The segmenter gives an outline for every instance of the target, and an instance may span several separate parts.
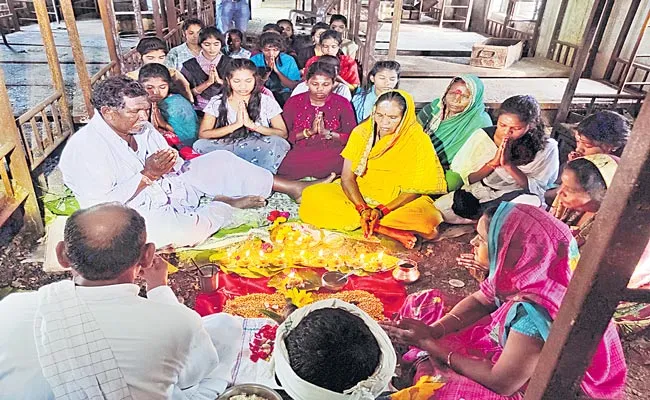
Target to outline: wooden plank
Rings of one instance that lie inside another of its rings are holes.
[[[160,38],[162,38],[164,34],[163,31],[164,26],[161,14],[160,5],[160,0],[152,0],[153,16],[156,31],[156,35]]]
[[[587,24],[582,38],[581,43],[578,47],[577,56],[573,56],[572,67],[572,71],[556,118],[555,123],[565,122],[569,112],[569,108],[578,83],[584,70],[588,57],[592,42],[593,43],[597,28],[607,0],[595,0],[589,16],[587,20]]]
[[[621,30],[619,34],[607,67],[604,78],[610,81],[616,65],[616,61],[621,56],[621,52],[625,43],[630,30],[640,6],[641,0],[632,0],[626,16],[625,20],[621,26]]]
[[[593,229],[586,244],[581,258],[542,352],[536,370],[530,379],[525,400],[575,398],[584,373],[622,296],[650,237],[650,149],[650,100],[648,96],[634,125],[631,137],[626,146],[613,182],[597,214]]]
[[[369,0],[368,13],[368,19],[366,33],[366,38],[361,62],[365,71],[369,71],[372,67],[371,63],[372,55],[374,51],[377,37],[378,25],[379,25],[378,16],[380,0]]]
[[[71,0],[59,0],[63,16],[66,26],[76,69],[80,85],[84,99],[85,111],[85,118],[90,119],[93,115],[94,109],[91,103],[91,98],[92,94],[91,87],[91,82],[86,63],[85,56],[83,51],[74,13],[73,5]]]
[[[598,26],[598,27],[589,55],[584,71],[582,75],[583,77],[587,78],[592,76],[593,67],[606,29],[611,15],[615,0],[608,0],[606,4]]]
[[[123,62],[122,57],[122,53],[119,42],[119,36],[116,28],[114,10],[112,1],[108,0],[97,0],[101,18],[110,59],[115,63],[114,72],[117,75],[121,74],[122,66]]]
[[[390,41],[388,52],[388,60],[395,60],[397,53],[397,44],[400,28],[403,11],[403,0],[395,0],[394,4],[393,17],[391,26]]]
[[[132,2],[134,10],[134,17],[137,33],[141,39],[144,35],[143,17],[141,8],[139,0],[132,0]]]

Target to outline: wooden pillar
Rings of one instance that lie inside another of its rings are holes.
[[[132,0],[132,2],[134,10],[134,18],[137,32],[139,37],[141,38],[144,36],[144,32],[143,19],[139,0]]]
[[[12,19],[15,31],[20,31],[20,22],[15,10],[14,0],[7,0],[7,3],[8,9],[12,16]]]
[[[539,41],[541,24],[542,23],[542,19],[546,10],[547,0],[541,0],[540,6],[538,10],[537,18],[534,29],[533,37],[531,41],[531,44],[529,48],[528,57],[532,57],[536,54],[537,46]]]
[[[90,77],[88,73],[86,62],[80,39],[73,8],[71,0],[59,0],[63,17],[65,22],[69,38],[79,82],[84,99],[84,103],[86,111],[86,119],[92,118],[94,110],[91,102],[92,90]]]
[[[98,0],[98,5],[108,49],[110,59],[115,62],[115,68],[112,72],[116,75],[122,74],[121,73],[123,66],[122,54],[120,46],[119,37],[116,26],[116,22],[114,12],[112,0]]]
[[[167,14],[167,25],[169,30],[174,29],[178,25],[178,21],[175,4],[174,0],[164,0]],[[188,7],[192,3],[188,2]],[[188,12],[188,18],[190,15]]]
[[[562,0],[558,14],[555,24],[554,29],[552,36],[547,54],[547,58],[551,59],[555,51],[555,41],[558,40],[561,31],[569,0]]]
[[[590,47],[590,52],[582,76],[586,78],[591,77],[595,60],[597,56],[598,50],[601,44],[609,19],[611,15],[615,0],[607,0],[606,4],[599,23],[598,28],[596,32],[595,37]]]
[[[555,125],[565,121],[569,113],[570,106],[581,75],[584,70],[597,29],[607,0],[595,0],[593,7],[587,21],[586,27],[580,44],[577,53],[571,72],[555,121]]]
[[[358,22],[356,18],[356,10],[358,6],[358,2],[352,0],[348,1],[348,15],[349,25],[348,29],[349,31],[350,39],[354,41],[358,38],[359,30],[359,26]]]
[[[397,55],[398,41],[399,34],[403,11],[403,0],[394,0],[394,8],[391,29],[390,41],[389,45],[388,54],[388,60],[395,60]]]
[[[621,57],[621,52],[625,43],[635,18],[640,6],[641,0],[632,0],[626,16],[625,20],[621,26],[621,30],[619,34],[607,67],[604,77],[607,81],[611,80],[613,73],[617,64],[616,59],[617,58]]]
[[[529,382],[525,400],[549,399],[571,399],[575,397],[584,373],[619,302],[626,298],[628,282],[650,238],[650,137],[650,94],[646,99],[633,128],[632,134],[624,151],[612,184],[598,213],[588,240],[581,252],[581,258],[542,352],[535,371]],[[648,302],[648,291],[642,291],[644,300]]]
[[[7,90],[3,71],[0,68],[0,124],[3,128],[0,132],[0,144],[10,143],[15,146],[11,154],[7,157],[13,180],[20,186],[21,190],[27,191],[27,197],[24,204],[25,218],[25,227],[40,237],[44,229],[39,207],[32,180],[31,174],[23,148],[22,142],[20,136],[14,117],[13,112]]]
[[[43,42],[45,51],[55,90],[60,91],[62,95],[60,100],[62,117],[63,122],[68,123],[72,121],[70,108],[68,104],[67,97],[65,90],[65,86],[59,62],[53,34],[51,29],[49,17],[45,0],[34,0],[33,4],[37,18],[39,27]],[[73,130],[72,126],[68,127]]]
[[[163,30],[164,26],[160,6],[160,0],[152,0],[153,16],[155,26],[156,34],[159,38],[163,38],[164,35]]]
[[[372,55],[374,54],[376,42],[376,38],[379,24],[378,17],[380,0],[369,0],[368,11],[368,19],[366,33],[366,37],[362,61],[363,69],[369,71],[372,67],[370,64]]]

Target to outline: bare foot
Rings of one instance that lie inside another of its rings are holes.
[[[265,206],[266,202],[266,199],[260,196],[247,196],[235,198],[231,197],[223,196],[216,196],[214,199],[215,201],[219,201],[230,205],[235,208],[246,209],[259,208]]]
[[[328,177],[311,181],[291,181],[283,178],[275,177],[273,189],[276,191],[287,194],[292,198],[298,203],[300,203],[302,195],[302,191],[306,188],[313,185],[321,183],[331,183],[336,177],[336,173],[331,173]]]
[[[389,237],[401,243],[405,248],[409,249],[413,249],[417,241],[416,236],[412,233],[408,231],[391,228],[385,227],[380,225],[374,232],[379,233]]]
[[[424,241],[431,241],[437,238],[439,233],[438,229],[436,228],[434,228],[431,234],[417,233]]]

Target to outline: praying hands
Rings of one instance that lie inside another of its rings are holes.
[[[157,151],[146,159],[142,174],[154,182],[165,174],[171,171],[175,164],[178,154],[175,150],[171,148]]]

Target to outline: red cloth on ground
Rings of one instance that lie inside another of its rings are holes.
[[[235,297],[257,293],[274,293],[275,289],[266,286],[270,278],[244,278],[234,274],[225,274],[220,271],[217,291],[210,293],[200,293],[196,299],[194,309],[202,316],[221,312],[227,300]],[[394,280],[390,271],[363,277],[351,276],[343,290],[365,290],[375,295],[384,304],[384,315],[389,318],[399,311],[406,297],[406,291],[403,284]],[[325,273],[324,268],[315,270],[320,274]],[[326,289],[322,289],[317,293],[327,293]]]
[[[305,177],[325,178],[332,172],[340,175],[343,165],[343,159],[340,154],[347,143],[350,134],[356,125],[356,119],[353,108],[348,100],[337,94],[331,93],[322,107],[317,107],[311,104],[309,91],[287,99],[283,111],[283,116],[288,132],[288,139],[292,147],[285,157],[276,175],[289,179],[301,179]],[[324,124],[325,128],[340,134],[340,139],[335,138],[327,140],[324,135],[315,135],[305,139],[298,140],[296,136],[306,129],[310,129],[318,112],[323,112]]]
[[[162,134],[168,145],[179,150],[180,157],[186,160],[190,160],[197,157],[201,155],[193,150],[192,147],[183,145],[179,138],[175,133],[161,129],[158,131]]]

